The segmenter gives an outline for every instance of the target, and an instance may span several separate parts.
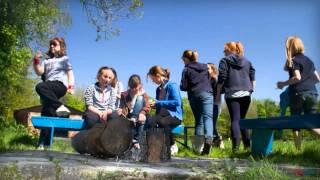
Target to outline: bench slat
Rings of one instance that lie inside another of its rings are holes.
[[[80,130],[83,128],[83,124],[84,120],[82,119],[73,119],[65,118],[53,117],[37,116],[33,116],[32,119],[33,126],[40,128],[43,127],[47,127],[60,128],[74,130]]]
[[[240,125],[241,129],[305,129],[320,128],[320,114],[313,114],[311,115],[292,116],[284,117],[276,117],[266,118],[246,119],[241,119],[240,121]]]

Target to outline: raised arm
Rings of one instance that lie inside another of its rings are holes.
[[[42,57],[42,53],[39,51],[38,50],[34,57],[33,62],[33,66],[35,73],[39,76],[41,76],[44,72],[44,66],[43,68],[40,64],[40,58]]]

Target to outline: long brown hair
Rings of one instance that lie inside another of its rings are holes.
[[[47,55],[51,58],[53,58],[55,56],[50,50],[51,43],[52,44],[58,42],[60,46],[60,50],[57,55],[59,56],[57,57],[61,57],[67,55],[66,50],[66,44],[64,38],[58,37],[56,37],[52,39],[49,42],[49,49],[47,53]]]
[[[218,73],[218,69],[215,64],[211,63],[209,63],[207,64],[208,68],[211,68],[212,70],[210,74],[211,79],[217,79]]]
[[[292,67],[292,59],[296,54],[300,53],[304,53],[304,46],[302,41],[299,37],[295,36],[291,36],[287,38],[286,43],[286,56],[287,58],[285,66],[285,70]]]

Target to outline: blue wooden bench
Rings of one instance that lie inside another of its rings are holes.
[[[84,120],[82,119],[74,119],[55,117],[36,116],[32,116],[31,120],[34,127],[41,129],[43,129],[47,128],[51,129],[50,140],[50,144],[49,149],[53,143],[54,131],[56,129],[71,130],[75,131],[79,131],[83,129],[84,124]],[[191,127],[188,126],[180,125],[176,127],[172,130],[173,135],[174,134],[184,134],[184,143],[178,142],[187,147],[187,129]]]
[[[312,114],[314,115],[309,115],[278,117],[265,118],[247,119],[240,119],[240,125],[241,129],[252,129],[252,135],[251,139],[252,139],[251,151],[252,155],[265,156],[272,152],[272,146],[274,137],[273,132],[274,130],[283,129],[309,129],[320,128],[320,114]]]

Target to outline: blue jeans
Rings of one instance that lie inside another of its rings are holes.
[[[188,94],[188,97],[191,108],[194,115],[195,121],[195,135],[201,135],[204,130],[205,139],[206,138],[213,138],[213,96],[212,92],[200,92],[198,93]]]
[[[131,113],[128,114],[128,118],[136,118],[138,121],[138,118],[139,114],[142,109],[144,105],[144,100],[143,96],[138,96],[136,100],[135,104]],[[138,139],[142,133],[143,132],[145,123],[141,123],[137,121],[136,125],[133,130],[133,138],[134,140],[138,140]]]

